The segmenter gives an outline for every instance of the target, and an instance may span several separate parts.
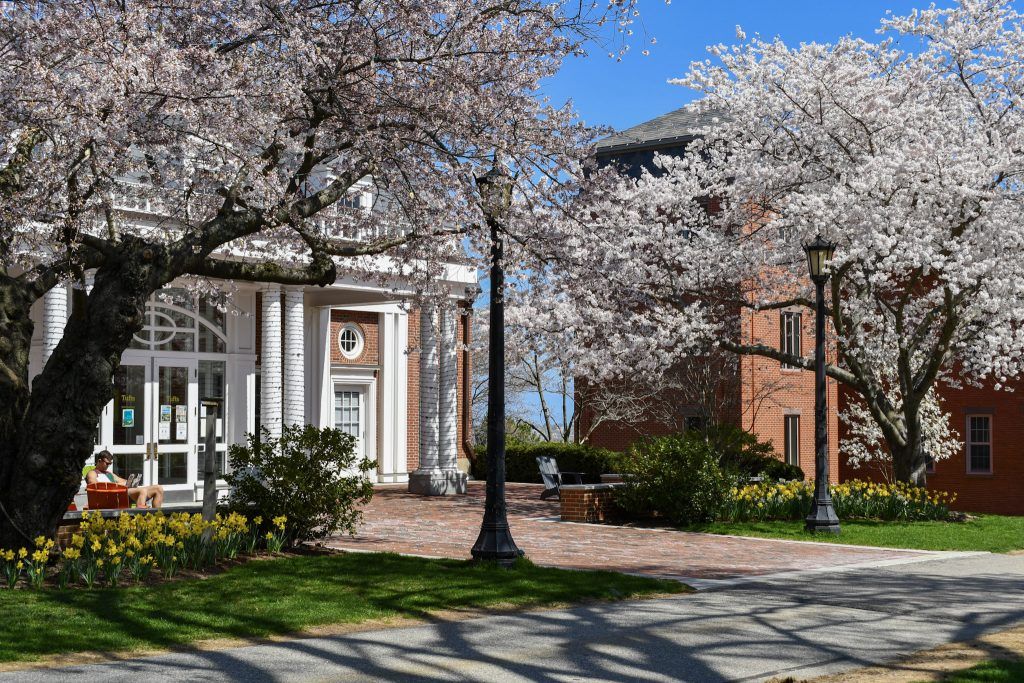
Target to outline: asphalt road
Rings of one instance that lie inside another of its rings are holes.
[[[800,678],[885,662],[947,642],[959,641],[1024,623],[1024,556],[982,555],[841,572],[778,576],[769,580],[709,589],[693,595],[500,616],[212,651],[173,653],[123,662],[10,672],[0,675],[0,681],[334,681],[404,680],[423,681],[744,681],[791,675]]]

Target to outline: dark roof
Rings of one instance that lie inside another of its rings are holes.
[[[717,109],[698,109],[695,105],[691,104],[637,125],[603,139],[596,144],[596,150],[598,154],[621,151],[634,148],[661,146],[695,137],[703,127],[713,125],[723,114]]]

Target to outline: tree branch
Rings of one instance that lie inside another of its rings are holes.
[[[787,365],[799,367],[806,370],[814,371],[814,363],[812,359],[796,356],[782,352],[772,347],[762,344],[740,344],[727,340],[720,340],[719,345],[724,349],[742,355],[755,355],[777,360]],[[848,371],[837,366],[826,363],[825,368],[826,374],[836,380],[857,388],[862,386],[858,378]]]
[[[255,263],[207,258],[188,268],[187,272],[194,275],[229,280],[275,283],[289,285],[313,285],[326,286],[335,282],[337,278],[336,268],[332,260],[328,258],[316,259],[306,267],[284,267],[272,262],[263,262]]]

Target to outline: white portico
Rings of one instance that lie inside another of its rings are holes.
[[[170,287],[154,295],[147,306],[146,325],[126,351],[114,379],[114,398],[104,411],[97,429],[96,450],[108,449],[115,455],[115,470],[123,476],[137,472],[145,483],[164,485],[169,503],[201,500],[200,445],[209,411],[213,409],[221,471],[228,467],[226,449],[262,427],[277,437],[284,426],[308,424],[341,429],[356,437],[360,454],[375,463],[370,475],[377,482],[409,483],[412,491],[435,495],[465,492],[465,462],[471,425],[465,389],[469,374],[467,292],[475,291],[475,272],[466,266],[449,266],[446,282],[450,295],[444,302],[415,309],[400,291],[343,279],[326,288],[238,284],[225,305],[195,294],[182,287]],[[32,353],[35,373],[61,338],[68,315],[68,291],[59,287],[37,307],[37,334]]]

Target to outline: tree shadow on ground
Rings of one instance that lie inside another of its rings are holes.
[[[802,675],[876,664],[945,642],[972,640],[980,635],[1024,622],[1024,577],[997,565],[980,573],[978,561],[960,565],[949,562],[761,581],[674,598],[584,605],[573,609],[522,613],[328,637],[304,638],[261,646],[206,652],[184,652],[120,663],[115,667],[78,667],[60,672],[114,680],[172,673],[178,678],[244,681],[354,678],[361,680],[503,680],[700,681],[755,680],[798,672]],[[406,609],[428,615],[432,598],[410,590],[379,591],[360,583],[364,599],[382,613]],[[324,577],[323,582],[352,581],[353,577]],[[991,561],[1011,565],[1016,557]],[[217,614],[217,603],[204,607]]]

